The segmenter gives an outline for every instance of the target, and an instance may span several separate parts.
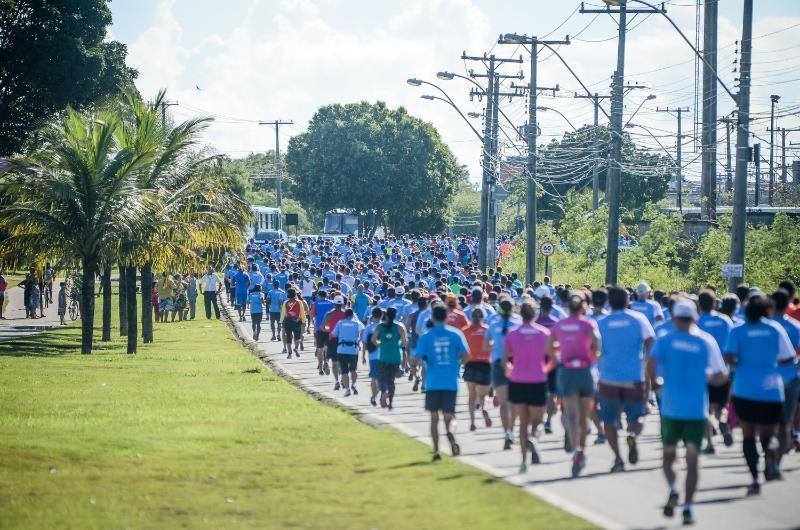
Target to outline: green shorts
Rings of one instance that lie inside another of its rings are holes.
[[[679,441],[683,441],[685,445],[693,444],[699,450],[706,431],[707,420],[695,420],[673,419],[661,416],[661,435],[663,446],[677,446]]]

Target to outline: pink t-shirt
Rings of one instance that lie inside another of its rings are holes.
[[[590,366],[596,361],[591,351],[592,335],[597,332],[597,326],[595,322],[584,317],[569,317],[556,323],[551,330],[559,345],[561,365],[568,368],[585,368]]]
[[[504,340],[504,347],[510,349],[512,358],[513,369],[509,375],[509,381],[517,383],[541,383],[547,380],[546,368],[547,362],[545,354],[545,349],[550,332],[547,328],[535,323],[523,323],[522,325],[508,332]]]

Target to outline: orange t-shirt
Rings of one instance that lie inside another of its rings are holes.
[[[450,326],[456,327],[457,329],[462,330],[469,325],[469,321],[466,316],[462,311],[458,309],[454,309],[448,313],[445,323]]]
[[[488,329],[487,325],[482,323],[478,325],[474,323],[463,329],[464,334],[469,348],[469,357],[468,362],[478,362],[489,363],[491,356],[491,349],[484,349],[484,344],[485,334]]]

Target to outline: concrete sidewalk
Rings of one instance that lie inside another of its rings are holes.
[[[489,410],[495,425],[486,429],[478,414],[479,429],[474,432],[468,432],[467,392],[462,383],[457,404],[458,431],[456,435],[462,450],[460,460],[510,482],[551,503],[605,528],[667,529],[681,527],[680,510],[673,519],[665,519],[660,512],[668,492],[661,468],[659,425],[657,415],[649,416],[639,444],[640,460],[636,466],[626,464],[627,471],[620,474],[609,474],[614,459],[607,445],[587,447],[587,466],[579,479],[570,478],[571,457],[563,449],[563,432],[558,421],[554,421],[554,434],[543,436],[536,442],[542,464],[530,465],[526,474],[518,474],[520,456],[517,444],[512,451],[502,451],[503,437],[497,410]],[[740,529],[787,529],[800,527],[800,504],[797,499],[800,488],[800,454],[788,454],[783,463],[784,480],[763,485],[761,497],[745,498],[745,491],[750,479],[741,451],[741,441],[739,437],[730,449],[718,442],[716,455],[702,457],[699,489],[695,501],[696,528],[735,530]],[[343,391],[333,392],[333,376],[318,376],[312,337],[306,335],[300,358],[287,359],[278,342],[270,342],[269,322],[262,326],[262,336],[257,345],[262,360],[275,370],[295,380],[304,391],[328,398],[349,408],[365,422],[378,426],[390,426],[430,446],[429,416],[424,410],[424,395],[412,392],[411,384],[406,378],[398,379],[394,410],[390,412],[371,406],[367,366],[359,364],[359,395],[343,398]],[[252,343],[251,322],[239,322],[232,309],[223,306],[240,337]],[[442,435],[442,448],[445,454],[450,447]],[[681,468],[679,481],[681,491],[684,473]],[[596,436],[590,435],[588,443],[592,443]]]
[[[5,293],[6,297],[9,301],[3,312],[4,319],[0,321],[0,342],[32,335],[45,330],[56,328],[60,326],[60,319],[57,313],[58,279],[54,283],[53,296],[55,302],[44,308],[44,318],[29,319],[25,317],[24,298],[24,288],[9,285]],[[67,323],[71,322],[67,316]]]

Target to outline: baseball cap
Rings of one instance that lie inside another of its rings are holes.
[[[689,318],[696,320],[698,315],[697,314],[697,310],[695,304],[687,300],[677,300],[673,305],[671,313],[673,318]]]
[[[405,290],[402,286],[395,288],[395,293],[396,295],[401,296],[405,294]]]
[[[548,288],[543,285],[539,287],[534,291],[534,296],[541,299],[542,298],[546,296],[550,296],[550,292]]]
[[[309,276],[310,278],[310,271],[305,271],[304,273],[304,277],[308,278]]]
[[[343,305],[344,303],[344,299],[341,295],[337,295],[334,299],[333,301],[335,305]]]
[[[637,285],[636,289],[636,293],[640,295],[646,295],[650,293],[650,287],[646,282],[641,282]]]

